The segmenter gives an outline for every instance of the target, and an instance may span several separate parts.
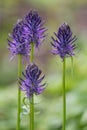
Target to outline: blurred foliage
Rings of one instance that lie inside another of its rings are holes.
[[[61,59],[57,56],[53,56],[50,52],[51,48],[50,45],[51,37],[54,31],[57,31],[58,26],[63,22],[67,21],[71,26],[73,32],[77,35],[78,39],[76,43],[77,44],[76,55],[73,60],[73,65],[70,58],[67,59],[66,72],[66,81],[67,103],[67,130],[87,130],[87,74],[87,37],[87,0],[80,1],[78,0],[23,0],[1,0],[0,3],[0,130],[15,130],[16,125],[17,101],[17,87],[16,83],[17,79],[17,60],[15,57],[11,62],[10,59],[11,57],[7,49],[7,42],[8,34],[11,33],[13,26],[17,20],[23,18],[28,11],[33,8],[37,9],[38,11],[46,22],[46,26],[48,29],[48,36],[46,40],[42,46],[35,52],[35,56],[36,62],[43,71],[46,76],[47,87],[43,95],[35,97],[35,99],[38,103],[35,104],[35,109],[36,107],[37,115],[35,112],[35,130],[62,130],[62,63]],[[21,115],[21,130],[28,130],[27,126],[29,122],[28,115]],[[22,105],[23,108],[23,102]]]
[[[43,95],[35,97],[37,103],[35,103],[36,108],[38,109],[40,113],[39,114],[35,114],[35,120],[36,130],[45,130],[43,129],[52,130],[62,130],[62,96],[54,95],[54,94],[58,92],[58,88],[56,88],[54,93],[52,96],[52,92],[50,95],[50,89],[45,91]],[[79,83],[76,89],[75,87],[71,92],[67,92],[67,130],[86,130],[87,126],[87,122],[86,124],[87,118],[87,105],[86,101],[87,97],[87,87],[84,85],[87,84],[87,80],[86,79],[83,83]],[[0,129],[3,130],[15,130],[16,118],[16,114],[15,114],[17,110],[16,111],[17,103],[16,105],[17,95],[17,87],[15,84],[5,89],[0,89],[1,95],[0,93],[0,98],[1,102],[0,103],[1,107],[0,114]],[[27,126],[28,124],[28,116],[24,115],[23,114],[21,120],[22,130],[23,128],[26,130],[27,130],[26,124]],[[5,95],[4,97],[2,96]],[[22,105],[23,107],[23,102]]]

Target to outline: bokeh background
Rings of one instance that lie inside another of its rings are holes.
[[[54,31],[56,31],[61,23],[66,22],[70,25],[72,30],[75,35],[77,35],[78,39],[76,43],[77,45],[76,54],[73,60],[73,65],[70,58],[67,58],[66,77],[66,81],[67,103],[67,130],[87,130],[87,0],[0,0],[0,130],[15,130],[16,125],[17,109],[17,57],[10,61],[11,56],[7,48],[7,42],[8,34],[11,33],[13,27],[17,20],[23,18],[30,9],[36,9],[46,22],[45,25],[48,29],[48,36],[45,41],[41,46],[35,53],[35,61],[37,65],[41,68],[46,76],[45,80],[47,83],[47,87],[45,91],[42,95],[35,97],[35,106],[36,110],[35,117],[35,130],[62,130],[62,60],[57,56],[53,56],[50,52],[51,48],[50,45],[51,37]],[[27,114],[26,116],[27,111],[25,107],[24,107],[22,102],[21,119],[21,130],[26,130],[29,128],[27,127],[29,120]]]

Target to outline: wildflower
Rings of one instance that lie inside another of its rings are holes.
[[[42,43],[46,36],[44,33],[45,33],[47,29],[46,29],[43,27],[44,23],[42,19],[38,14],[37,11],[33,10],[31,10],[25,17],[24,24],[25,22],[25,29],[28,40],[30,44],[33,43],[37,46],[35,47],[37,47]]]
[[[18,21],[16,25],[15,25],[13,29],[12,34],[10,34],[10,38],[12,39],[8,40],[8,45],[9,47],[8,48],[11,52],[13,56],[19,54],[23,55],[24,56],[28,56],[29,54],[30,49],[30,45],[29,45],[27,40],[26,37],[24,29],[24,24],[22,20],[20,21]]]
[[[77,40],[76,36],[72,36],[72,32],[68,24],[66,23],[62,24],[59,28],[59,29],[57,33],[54,33],[56,37],[56,39],[52,37],[53,42],[51,42],[51,44],[53,47],[52,53],[56,55],[58,54],[62,59],[63,59],[68,56],[73,56],[74,54],[74,50],[76,47],[77,46],[73,43]]]
[[[20,89],[23,91],[25,91],[27,97],[31,98],[33,95],[34,94],[38,95],[39,94],[40,94],[44,91],[45,87],[44,88],[45,84],[46,83],[42,84],[41,83],[45,76],[42,76],[40,79],[40,76],[42,72],[43,71],[39,70],[39,68],[33,63],[29,65],[28,65],[25,71],[25,73],[23,73],[23,76],[26,78],[24,80],[20,78],[20,86],[21,84]]]

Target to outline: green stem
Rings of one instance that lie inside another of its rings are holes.
[[[30,100],[30,130],[34,130],[34,96],[32,96]],[[31,64],[34,60],[34,43],[31,43],[31,53],[30,58]]]
[[[30,130],[34,130],[34,96],[32,96],[32,98],[30,100]]]
[[[18,84],[18,107],[17,120],[17,130],[20,130],[20,118],[21,104],[21,92],[19,86],[19,82]],[[22,57],[19,53],[18,58],[18,78],[21,77],[22,67]]]
[[[72,68],[71,73],[73,77],[73,57],[71,57],[71,70]]]
[[[33,62],[34,60],[34,43],[31,43],[31,48],[30,61]]]
[[[65,130],[66,128],[66,96],[65,83],[65,59],[64,57],[63,64],[63,129],[61,130]]]

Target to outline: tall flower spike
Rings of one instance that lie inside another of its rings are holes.
[[[28,40],[30,44],[33,43],[37,46],[35,47],[37,47],[42,43],[46,36],[45,33],[47,29],[46,29],[43,27],[44,23],[42,19],[37,12],[38,11],[32,10],[25,16],[25,21],[24,19],[25,23],[25,29]]]
[[[25,73],[23,73],[23,76],[26,78],[24,80],[20,78],[20,89],[23,91],[25,91],[27,97],[31,98],[33,95],[34,94],[38,95],[39,94],[43,92],[45,88],[45,86],[44,88],[45,84],[46,83],[42,84],[41,83],[45,76],[42,76],[40,79],[40,76],[42,72],[43,71],[39,70],[39,68],[33,63],[29,65],[28,65],[25,71]]]
[[[73,56],[74,54],[74,50],[76,47],[77,46],[73,43],[77,40],[76,36],[72,36],[72,32],[68,24],[66,23],[62,24],[59,28],[59,29],[57,33],[54,33],[56,37],[56,39],[52,37],[53,42],[51,42],[51,44],[53,47],[52,53],[56,55],[58,54],[62,59],[63,59],[68,56]]]
[[[19,20],[15,26],[14,26],[12,34],[10,34],[10,38],[12,39],[8,40],[8,45],[9,47],[8,48],[11,52],[13,56],[19,54],[23,55],[24,56],[28,56],[30,51],[30,45],[29,45],[27,40],[26,37],[24,28],[24,24],[22,20],[20,22]]]

